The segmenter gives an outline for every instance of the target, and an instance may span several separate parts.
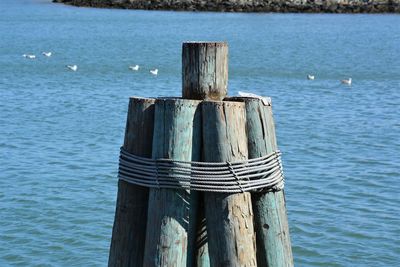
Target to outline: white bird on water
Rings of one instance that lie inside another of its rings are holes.
[[[352,78],[348,78],[348,79],[341,80],[342,85],[343,84],[350,85],[352,84]]]
[[[77,65],[67,65],[66,67],[71,70],[73,71],[77,71],[78,67]]]
[[[158,69],[153,69],[155,70],[150,70],[150,73],[154,75],[158,75]]]
[[[30,59],[34,59],[37,57],[35,55],[31,54],[23,54],[23,57],[26,58]]]
[[[47,57],[51,57],[52,56],[52,52],[42,52],[42,55]]]
[[[139,69],[139,65],[134,65],[136,66],[129,66],[129,69],[133,71],[138,71]]]
[[[315,76],[313,75],[309,75],[311,74],[307,75],[307,79],[310,80],[314,80],[315,78]]]

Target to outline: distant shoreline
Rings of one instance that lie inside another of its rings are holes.
[[[53,2],[83,7],[110,8],[129,9],[152,10],[192,11],[238,12],[265,12],[288,13],[400,13],[400,0],[271,0],[231,0],[217,1],[195,0],[173,0],[169,1],[157,0],[150,1],[146,0],[53,0]]]

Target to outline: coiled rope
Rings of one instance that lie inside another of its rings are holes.
[[[280,151],[276,151],[265,156],[253,159],[231,162],[203,162],[183,161],[167,159],[159,159],[155,160],[141,157],[131,154],[121,147],[119,163],[119,171],[118,178],[127,182],[142,186],[154,188],[186,189],[200,191],[228,193],[236,193],[259,190],[266,191],[278,191],[283,189],[284,185],[284,177],[280,155]]]

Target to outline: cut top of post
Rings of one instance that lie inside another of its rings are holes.
[[[225,42],[184,42],[182,49],[182,97],[186,99],[209,100],[223,100],[227,94],[228,74],[228,44]]]

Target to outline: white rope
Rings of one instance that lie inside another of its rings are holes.
[[[268,191],[275,191],[282,190],[284,186],[284,179],[280,155],[280,151],[273,152],[265,156],[253,159],[231,162],[201,162],[183,161],[167,159],[159,159],[155,160],[141,157],[131,154],[121,147],[118,178],[127,182],[142,186],[154,188],[186,189],[200,191],[228,193],[237,193],[257,190]]]

